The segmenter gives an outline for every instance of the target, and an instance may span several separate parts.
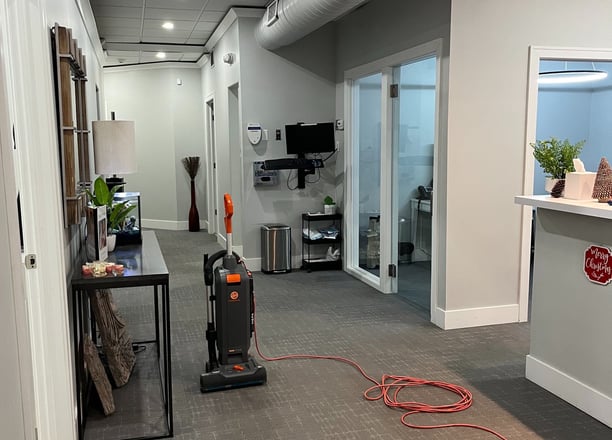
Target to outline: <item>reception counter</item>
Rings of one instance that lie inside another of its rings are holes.
[[[612,428],[612,282],[612,207],[605,203],[552,198],[548,196],[516,196],[515,203],[536,207],[535,250],[530,325],[530,351],[526,360],[526,377]]]

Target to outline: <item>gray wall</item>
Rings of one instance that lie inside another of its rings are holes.
[[[391,0],[373,0],[337,22],[335,31],[336,77],[336,118],[344,118],[344,97],[343,78],[346,70],[356,67],[439,38],[443,39],[440,86],[441,100],[438,104],[439,120],[439,131],[437,156],[438,174],[436,178],[436,196],[434,200],[438,221],[437,238],[436,261],[438,276],[434,283],[437,287],[437,299],[439,307],[445,307],[446,301],[446,205],[447,145],[448,77],[450,42],[451,0],[436,0],[425,2],[399,2]]]
[[[110,119],[110,112],[115,111],[116,119],[135,120],[138,173],[126,175],[126,191],[141,191],[141,205],[143,225],[171,229],[186,229],[190,204],[190,180],[181,162],[182,158],[188,156],[200,156],[204,166],[204,154],[203,104],[199,69],[164,65],[154,68],[115,68],[105,70],[106,98],[106,119]],[[203,165],[196,179],[196,198],[201,222],[206,220],[206,199],[204,169]],[[176,84],[179,78],[182,85]]]
[[[335,196],[336,157],[330,159],[321,171],[321,179],[315,183],[307,183],[305,189],[289,190],[287,186],[288,170],[280,171],[280,185],[269,187],[253,187],[253,161],[288,157],[286,153],[284,126],[298,121],[311,122],[333,121],[335,106],[335,84],[332,77],[333,35],[329,27],[320,33],[303,39],[296,48],[285,48],[276,53],[265,50],[258,46],[253,37],[258,18],[239,18],[220,39],[214,49],[216,62],[212,69],[208,63],[203,69],[203,96],[215,98],[217,143],[220,194],[230,189],[235,204],[234,245],[243,247],[243,256],[250,260],[260,258],[260,227],[266,223],[283,223],[292,226],[294,266],[301,255],[301,212],[322,210],[323,198],[328,194]],[[231,144],[230,111],[227,100],[228,88],[239,82],[239,142],[228,152],[223,148]],[[256,122],[269,131],[269,140],[252,147],[246,136],[246,124]],[[222,62],[221,57],[228,52],[237,53],[237,61],[231,66]],[[276,129],[281,129],[282,139],[276,142],[274,135]],[[227,154],[232,154],[242,160],[228,161]],[[291,186],[298,184],[295,179],[290,181]],[[241,167],[235,171],[236,163]]]

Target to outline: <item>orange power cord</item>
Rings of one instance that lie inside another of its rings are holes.
[[[504,436],[489,428],[474,424],[455,423],[432,425],[419,425],[410,423],[406,420],[410,415],[421,413],[448,413],[459,412],[467,409],[473,404],[473,397],[469,390],[461,386],[439,381],[433,381],[409,376],[383,375],[380,382],[369,376],[357,362],[340,356],[322,355],[293,354],[275,357],[267,357],[260,351],[255,322],[255,299],[253,298],[254,309],[253,313],[255,345],[257,352],[261,358],[267,361],[276,361],[292,359],[327,359],[345,363],[354,367],[366,379],[374,384],[363,393],[365,399],[371,401],[383,399],[385,405],[391,408],[396,408],[406,411],[401,417],[401,423],[407,427],[419,429],[432,429],[456,427],[463,427],[476,429],[488,432],[502,440],[507,440]],[[447,405],[431,405],[419,402],[399,400],[399,394],[405,388],[423,385],[432,386],[448,390],[460,396],[460,400],[455,403]]]

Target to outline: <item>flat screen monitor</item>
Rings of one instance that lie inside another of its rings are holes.
[[[286,149],[288,154],[322,153],[335,151],[335,130],[333,122],[323,122],[325,123],[285,125],[285,129]]]

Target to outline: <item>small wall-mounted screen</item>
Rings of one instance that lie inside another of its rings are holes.
[[[318,153],[331,152],[335,151],[335,131],[333,122],[323,122],[325,123],[285,125],[286,138],[285,136],[287,154],[295,154]]]

